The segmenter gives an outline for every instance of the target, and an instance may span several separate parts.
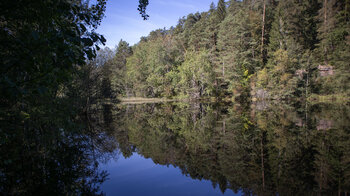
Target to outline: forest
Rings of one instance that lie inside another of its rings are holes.
[[[255,100],[307,100],[311,101],[324,100],[335,100],[348,101],[350,93],[350,76],[349,72],[350,62],[350,2],[346,0],[310,0],[306,1],[290,0],[279,1],[275,0],[249,0],[241,1],[231,0],[227,2],[220,0],[216,6],[213,2],[208,11],[200,13],[193,13],[179,19],[178,24],[168,29],[160,29],[152,31],[148,36],[142,37],[138,43],[133,46],[122,40],[114,50],[106,48],[98,52],[97,61],[92,63],[93,67],[102,66],[96,72],[103,73],[103,81],[116,96],[129,97],[146,97],[157,98],[161,97],[191,100],[214,98],[218,100],[236,100],[240,101]]]
[[[137,152],[144,157],[151,157],[154,163],[178,166],[184,175],[197,179],[210,180],[214,187],[219,186],[223,192],[227,189],[255,194],[264,193],[325,193],[349,193],[349,110],[348,106],[350,93],[350,0],[219,0],[217,4],[211,4],[206,12],[190,14],[179,19],[178,24],[170,28],[155,30],[132,46],[122,39],[114,50],[104,46],[106,38],[97,32],[105,15],[107,0],[52,0],[42,1],[20,0],[1,0],[0,8],[0,195],[103,195],[99,185],[107,180],[108,173],[99,169],[99,164],[119,153],[126,158]],[[181,100],[171,104],[127,105],[117,104],[121,99],[133,97]],[[138,9],[140,20],[150,17],[146,11],[148,0],[139,0]],[[286,101],[298,101],[290,105],[278,105],[264,106],[269,100]],[[235,176],[231,173],[248,171]],[[328,104],[340,101],[340,105]],[[216,103],[206,103],[211,100]]]

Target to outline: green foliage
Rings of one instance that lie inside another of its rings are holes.
[[[267,69],[265,68],[261,70],[257,73],[257,87],[263,88],[267,87],[268,83],[269,75],[268,77]]]
[[[224,79],[228,82],[231,89],[233,90],[234,96],[238,96],[247,97],[249,93],[249,76],[254,73],[257,66],[259,62],[258,56],[256,53],[256,48],[257,44],[254,40],[252,33],[252,28],[249,17],[248,12],[241,8],[235,15],[229,14],[222,23],[219,33],[219,37],[218,44],[220,53],[220,58],[225,67],[225,72]]]
[[[5,104],[11,104],[29,95],[42,93],[45,88],[47,93],[52,94],[58,89],[61,84],[70,80],[74,71],[80,66],[84,65],[86,56],[90,59],[94,57],[96,53],[97,44],[104,43],[106,39],[94,31],[100,23],[104,13],[106,2],[101,0],[95,4],[89,5],[81,1],[56,1],[33,2],[23,1],[19,2],[9,1],[1,1],[0,6],[1,12],[3,15],[0,23],[1,27],[0,34],[0,47],[1,71],[0,82],[2,101],[10,101]]]
[[[219,0],[218,3],[217,9],[217,13],[219,21],[225,20],[224,19],[226,15],[226,8],[225,1],[223,0]]]
[[[349,31],[349,2],[344,0],[340,1],[329,0],[321,1],[315,0],[301,1],[287,0],[269,1],[265,0],[249,1],[231,1],[227,2],[220,0],[217,5],[211,4],[210,9],[206,12],[190,14],[186,17],[181,18],[175,28],[153,31],[148,37],[144,37],[138,45],[134,46],[135,52],[127,61],[128,78],[126,81],[136,96],[165,97],[188,96],[197,99],[201,97],[214,96],[218,98],[231,97],[246,100],[257,95],[257,91],[262,88],[269,94],[271,99],[304,99],[313,93],[328,94],[348,94],[350,82],[348,69],[350,60]],[[329,77],[321,77],[317,70],[318,65],[333,66],[334,75]],[[203,89],[195,82],[204,83],[195,75],[187,74],[195,70],[206,76]],[[196,64],[202,61],[197,56],[205,50],[207,62],[202,64]],[[203,93],[207,87],[212,90],[208,93]],[[207,68],[209,62],[211,69]],[[188,83],[193,79],[192,85]]]
[[[117,94],[126,96],[130,91],[130,89],[126,81],[126,59],[132,55],[132,50],[128,43],[126,41],[120,40],[116,49],[115,53],[115,57],[111,59],[111,65],[110,78],[113,88],[117,93]]]
[[[208,51],[193,52],[195,51],[188,51],[185,55],[185,60],[182,65],[178,67],[179,73],[178,73],[181,78],[179,82],[179,85],[182,93],[191,97],[197,99],[203,96],[208,96],[212,95],[213,91],[213,79],[214,81],[213,69],[208,58]]]

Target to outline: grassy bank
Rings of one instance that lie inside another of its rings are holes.
[[[122,98],[118,98],[121,102],[121,104],[134,104],[151,103],[156,103],[167,102],[176,101],[176,100],[164,98],[152,98],[136,97],[130,97],[128,98],[124,97],[120,97]]]
[[[120,100],[121,104],[134,104],[153,103],[172,102],[176,101],[179,102],[219,102],[217,101],[224,102],[230,102],[233,100],[230,98],[218,99],[214,97],[207,97],[199,99],[190,99],[186,97],[182,97],[166,98],[153,98],[135,97],[128,97],[130,98],[123,97],[119,97],[118,100]]]
[[[321,95],[313,94],[307,99],[309,102],[316,103],[349,103],[350,101],[350,97],[348,95],[344,94],[339,94]]]

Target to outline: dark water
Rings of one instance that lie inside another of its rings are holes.
[[[94,195],[98,194],[115,195],[248,195],[349,195],[350,188],[350,106],[323,104],[295,105],[264,103],[258,103],[249,105],[206,103],[165,103],[158,104],[120,105],[116,106],[104,105],[99,112],[89,119],[89,126],[63,128],[56,132],[48,131],[37,133],[19,131],[12,135],[1,130],[2,137],[7,139],[1,139],[0,191],[4,195],[56,195],[68,194],[77,195]]]
[[[109,161],[101,167],[110,173],[109,179],[101,187],[107,194],[130,195],[252,195],[345,195],[350,189],[350,131],[349,127],[350,111],[347,106],[339,105],[277,105],[265,103],[254,104],[247,106],[229,104],[175,103],[173,104],[151,104],[122,106],[116,116],[113,133],[117,141],[120,155],[118,160]]]

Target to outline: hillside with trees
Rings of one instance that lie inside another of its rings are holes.
[[[212,3],[208,11],[200,13],[193,13],[179,19],[178,24],[168,29],[160,29],[152,31],[147,37],[142,37],[136,45],[130,46],[124,41],[120,42],[116,49],[116,54],[108,65],[110,80],[120,96],[183,98],[196,100],[211,97],[222,99],[244,100],[251,99],[300,100],[325,98],[336,99],[348,99],[350,92],[350,76],[349,72],[350,62],[350,2],[346,0],[309,0],[305,1],[289,0],[247,0],[241,1],[231,0],[227,2],[220,0],[217,5]]]

